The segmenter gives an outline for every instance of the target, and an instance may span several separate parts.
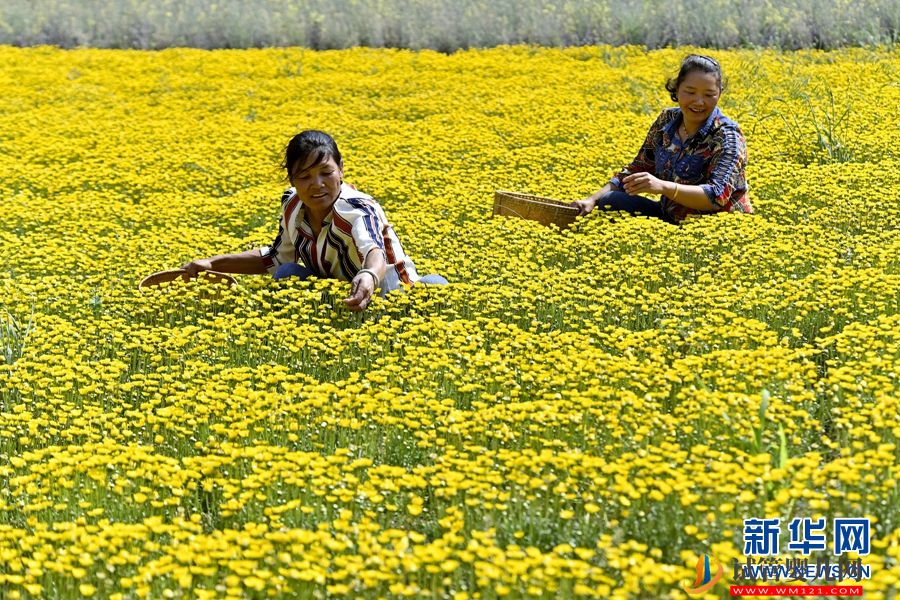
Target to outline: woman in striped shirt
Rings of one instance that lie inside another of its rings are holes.
[[[405,253],[383,210],[374,199],[342,181],[343,164],[341,155],[333,138],[322,131],[308,130],[293,137],[288,145],[283,166],[292,185],[282,196],[279,230],[272,245],[255,250],[191,261],[183,267],[191,278],[205,270],[246,274],[271,273],[276,280],[291,276],[333,278],[352,282],[350,296],[342,301],[350,310],[361,311],[367,307],[376,288],[381,287],[383,293],[397,289],[402,284],[424,283],[445,284],[447,280],[437,275],[419,276],[412,261]]]
[[[635,159],[600,190],[588,198],[571,203],[583,216],[597,207],[656,217],[671,223],[678,223],[689,215],[713,213],[725,211],[749,213],[753,212],[747,193],[748,189],[745,174],[747,155],[745,139],[738,124],[724,116],[717,106],[723,87],[722,71],[718,62],[707,56],[691,54],[684,59],[677,77],[667,82],[666,89],[678,106],[664,110],[652,125],[644,142]],[[640,194],[661,195],[661,202],[652,201]]]

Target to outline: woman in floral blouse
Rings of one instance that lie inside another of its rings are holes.
[[[684,59],[677,77],[666,82],[666,88],[678,106],[664,110],[652,125],[635,159],[600,190],[588,198],[571,203],[584,215],[597,207],[656,217],[676,225],[688,215],[713,213],[725,211],[749,213],[753,211],[747,195],[748,188],[745,176],[747,155],[745,139],[738,124],[724,116],[717,106],[723,89],[722,72],[718,62],[707,56],[691,54]],[[646,198],[645,194],[662,195],[659,202]]]

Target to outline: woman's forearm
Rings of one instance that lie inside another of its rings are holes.
[[[385,276],[387,263],[386,262],[384,252],[377,248],[373,248],[367,255],[364,263],[363,268],[372,270],[377,274],[379,281],[383,281]]]
[[[702,187],[698,185],[684,185],[666,181],[664,184],[664,194],[670,199],[679,204],[691,209],[703,211],[711,211],[716,209],[716,205],[713,204]]]
[[[209,259],[212,266],[212,270],[226,273],[245,274],[262,274],[266,272],[265,264],[258,248],[240,253],[214,256]]]
[[[607,183],[606,185],[588,198],[591,201],[595,204],[605,195],[611,191],[612,191],[612,183]]]

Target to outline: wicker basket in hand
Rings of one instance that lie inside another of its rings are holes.
[[[578,209],[571,207],[568,203],[550,198],[508,191],[497,190],[495,194],[493,210],[493,215],[514,216],[530,220],[534,220],[546,225],[555,224],[561,227],[567,227],[573,222],[579,213]]]

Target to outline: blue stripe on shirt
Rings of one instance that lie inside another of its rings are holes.
[[[354,208],[362,211],[364,214],[363,220],[372,242],[382,250],[384,250],[384,242],[382,236],[376,232],[380,231],[380,220],[375,209],[359,199],[352,198],[344,200]]]
[[[339,265],[345,277],[349,280],[356,274],[357,270],[350,257],[350,251],[347,245],[342,238],[335,233],[334,228],[329,227],[326,237],[326,242],[336,249],[339,257]]]

